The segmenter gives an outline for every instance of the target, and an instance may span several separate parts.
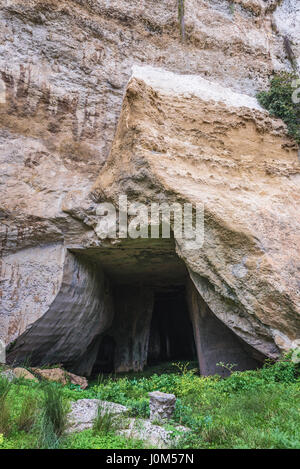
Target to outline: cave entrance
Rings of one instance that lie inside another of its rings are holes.
[[[87,374],[141,372],[148,366],[158,365],[164,362],[185,361],[191,362],[197,360],[201,375],[226,374],[227,370],[220,369],[219,362],[236,364],[235,370],[241,370],[257,368],[265,357],[258,357],[256,351],[247,346],[237,335],[215,316],[197,290],[184,263],[178,256],[173,239],[124,240],[124,241],[99,248],[77,249],[72,250],[79,262],[87,266],[85,273],[89,278],[88,299],[96,299],[97,308],[101,312],[100,323],[94,325],[96,333],[80,360]],[[82,370],[75,364],[73,371]],[[89,285],[93,286],[93,296]],[[88,331],[92,337],[93,329]],[[93,363],[89,367],[85,363]]]
[[[65,263],[61,289],[45,314],[17,339],[8,356],[10,363],[20,364],[29,359],[32,367],[60,363],[73,373],[87,376],[104,373],[140,372],[148,365],[168,361],[193,361],[196,354],[201,375],[224,374],[227,370],[220,370],[218,363],[235,364],[234,370],[254,369],[261,365],[265,357],[241,339],[239,333],[221,321],[211,309],[198,290],[203,291],[209,301],[208,291],[214,292],[214,286],[204,277],[191,277],[184,262],[177,255],[174,239],[128,239],[90,248],[69,248]],[[202,289],[195,286],[201,281]],[[45,329],[48,334],[45,341]]]
[[[150,332],[147,365],[156,365],[162,362],[173,361],[193,361],[197,359],[196,350],[194,341],[192,324],[190,320],[186,296],[185,286],[180,286],[170,291],[161,291],[156,293],[154,299],[154,304]]]

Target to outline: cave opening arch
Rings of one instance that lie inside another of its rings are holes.
[[[74,254],[79,258],[83,257],[101,268],[110,284],[114,308],[114,316],[108,329],[103,332],[104,342],[100,342],[97,354],[96,364],[93,368],[93,373],[108,371],[117,373],[143,370],[147,367],[166,361],[198,361],[200,372],[203,376],[217,374],[224,376],[228,375],[228,370],[219,366],[219,362],[234,364],[236,370],[254,369],[261,366],[264,358],[244,342],[216,317],[199,294],[190,278],[187,268],[176,252],[174,239],[138,240],[127,240],[119,245],[99,249],[73,250]],[[109,337],[114,346],[111,350],[113,357],[107,361],[111,364],[100,366],[101,351]]]

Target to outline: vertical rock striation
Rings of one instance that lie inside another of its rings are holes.
[[[205,243],[202,249],[192,255],[180,240],[176,240],[177,251],[188,268],[193,283],[212,313],[238,336],[263,354],[273,357],[293,346],[299,337],[299,163],[294,143],[287,137],[284,125],[260,110],[253,96],[266,85],[273,70],[292,69],[282,42],[287,36],[299,65],[298,1],[292,0],[184,0],[184,39],[180,35],[177,0],[94,0],[2,0],[0,11],[0,339],[11,345],[10,359],[21,361],[30,355],[36,364],[61,361],[80,373],[90,373],[103,337],[113,321],[113,304],[109,286],[111,251],[105,257],[105,269],[98,253],[106,247],[97,234],[97,203],[106,200],[116,201],[121,192],[134,201],[188,201],[205,204]],[[132,340],[132,356],[125,350],[125,339],[118,323],[113,327],[118,338],[117,359],[120,370],[142,366],[146,358],[147,329],[151,300],[147,284],[152,266],[140,265],[146,302],[142,308],[142,293],[131,284],[131,297],[118,306],[117,315],[128,314],[132,322],[127,331]],[[158,270],[170,281],[168,270],[177,275],[177,264],[165,262],[167,254],[162,250],[163,262],[156,255],[154,277],[159,280]],[[95,259],[72,255],[70,251],[94,250]],[[133,254],[121,242],[119,265]],[[162,68],[135,68],[134,76],[129,82],[132,66],[146,64]],[[130,281],[139,285],[137,271]],[[111,283],[121,275],[112,274]],[[147,252],[149,259],[153,252],[150,246]]]
[[[112,327],[109,333],[115,340],[114,365],[115,372],[138,371],[142,371],[147,362],[150,330],[150,326],[153,308],[153,292],[149,289],[137,286],[133,287],[116,287],[115,296],[115,315]]]
[[[110,285],[98,266],[96,267],[82,259],[78,260],[72,253],[66,253],[63,276],[59,292],[46,312],[37,320],[15,341],[14,345],[9,348],[8,361],[16,363],[21,363],[28,360],[34,365],[39,365],[55,363],[62,363],[67,367],[77,372],[89,374],[96,359],[97,348],[89,349],[95,338],[108,329],[113,319],[114,311]],[[89,354],[85,354],[88,348]]]

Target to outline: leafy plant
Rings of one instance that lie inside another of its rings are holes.
[[[130,414],[132,417],[149,418],[150,414],[149,403],[149,399],[140,399],[142,400],[137,400],[132,402],[130,405]]]
[[[195,368],[190,368],[190,362],[176,362],[171,364],[178,369],[180,373],[184,376],[185,375],[191,374],[192,375],[198,372],[199,371]]]
[[[229,5],[229,9],[232,15],[234,15],[235,11],[235,3],[232,1]]]
[[[218,366],[227,370],[230,374],[232,373],[234,368],[237,367],[237,364],[233,364],[229,363],[225,364],[224,362],[221,362],[217,363],[217,365]]]
[[[269,90],[258,93],[257,98],[260,104],[269,111],[271,115],[281,118],[287,125],[289,135],[293,137],[300,146],[300,103],[294,103],[292,97],[295,90],[292,84],[299,80],[299,76],[295,73],[284,72],[280,72],[271,79]]]
[[[141,441],[132,439],[128,439],[122,436],[117,435],[112,432],[106,434],[102,433],[94,434],[93,430],[91,429],[70,436],[64,440],[61,444],[60,448],[65,449],[132,449],[140,449],[144,447],[143,443]]]

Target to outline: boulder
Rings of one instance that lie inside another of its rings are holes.
[[[150,420],[145,419],[131,418],[125,417],[128,410],[125,406],[111,402],[103,401],[96,399],[82,399],[71,403],[71,411],[68,417],[69,424],[68,433],[79,432],[93,427],[94,420],[97,416],[99,406],[102,414],[110,414],[115,417],[115,430],[117,434],[130,438],[141,440],[149,447],[166,448],[174,444],[180,436],[189,431],[188,428],[178,425],[174,426],[174,430],[166,429],[162,426],[153,424]]]
[[[15,367],[13,371],[17,378],[22,378],[30,380],[37,382],[38,382],[38,379],[30,372],[26,369],[25,368],[17,367],[16,369]]]
[[[178,202],[201,206],[204,211],[204,240],[198,248],[191,248],[188,241],[174,233],[177,252],[188,268],[189,274],[198,294],[208,306],[211,312],[240,339],[263,356],[274,358],[293,347],[300,334],[299,270],[300,220],[299,206],[300,194],[299,188],[300,166],[297,147],[288,135],[285,125],[260,108],[256,100],[198,77],[178,75],[149,67],[135,67],[125,95],[119,123],[110,155],[94,187],[93,194],[94,200],[111,200],[118,207],[120,194],[127,195],[129,202],[148,204],[153,202],[170,204]]]
[[[80,386],[83,390],[88,386],[88,382],[86,378],[78,376],[66,371],[59,368],[43,369],[33,368],[34,373],[43,379],[60,383],[64,385],[71,383]]]
[[[175,395],[163,393],[159,391],[149,392],[148,394],[150,398],[150,421],[165,421],[171,419],[174,413],[175,409],[176,399]]]
[[[125,406],[118,404],[112,402],[102,401],[98,399],[81,399],[71,403],[71,411],[68,418],[70,427],[68,432],[79,432],[92,427],[94,421],[97,416],[98,412],[98,408],[101,408],[101,415],[108,414],[114,415],[114,416],[126,413],[128,410]]]
[[[13,370],[7,369],[9,370],[2,371],[0,374],[0,376],[6,379],[10,382],[12,382],[15,378],[16,380],[16,376]]]
[[[141,440],[145,443],[147,448],[151,447],[163,449],[176,445],[179,439],[186,433],[190,431],[189,428],[179,425],[174,425],[174,429],[167,429],[160,425],[155,425],[149,420],[143,419],[131,418],[124,421],[124,428],[117,430],[117,433],[126,437]]]

